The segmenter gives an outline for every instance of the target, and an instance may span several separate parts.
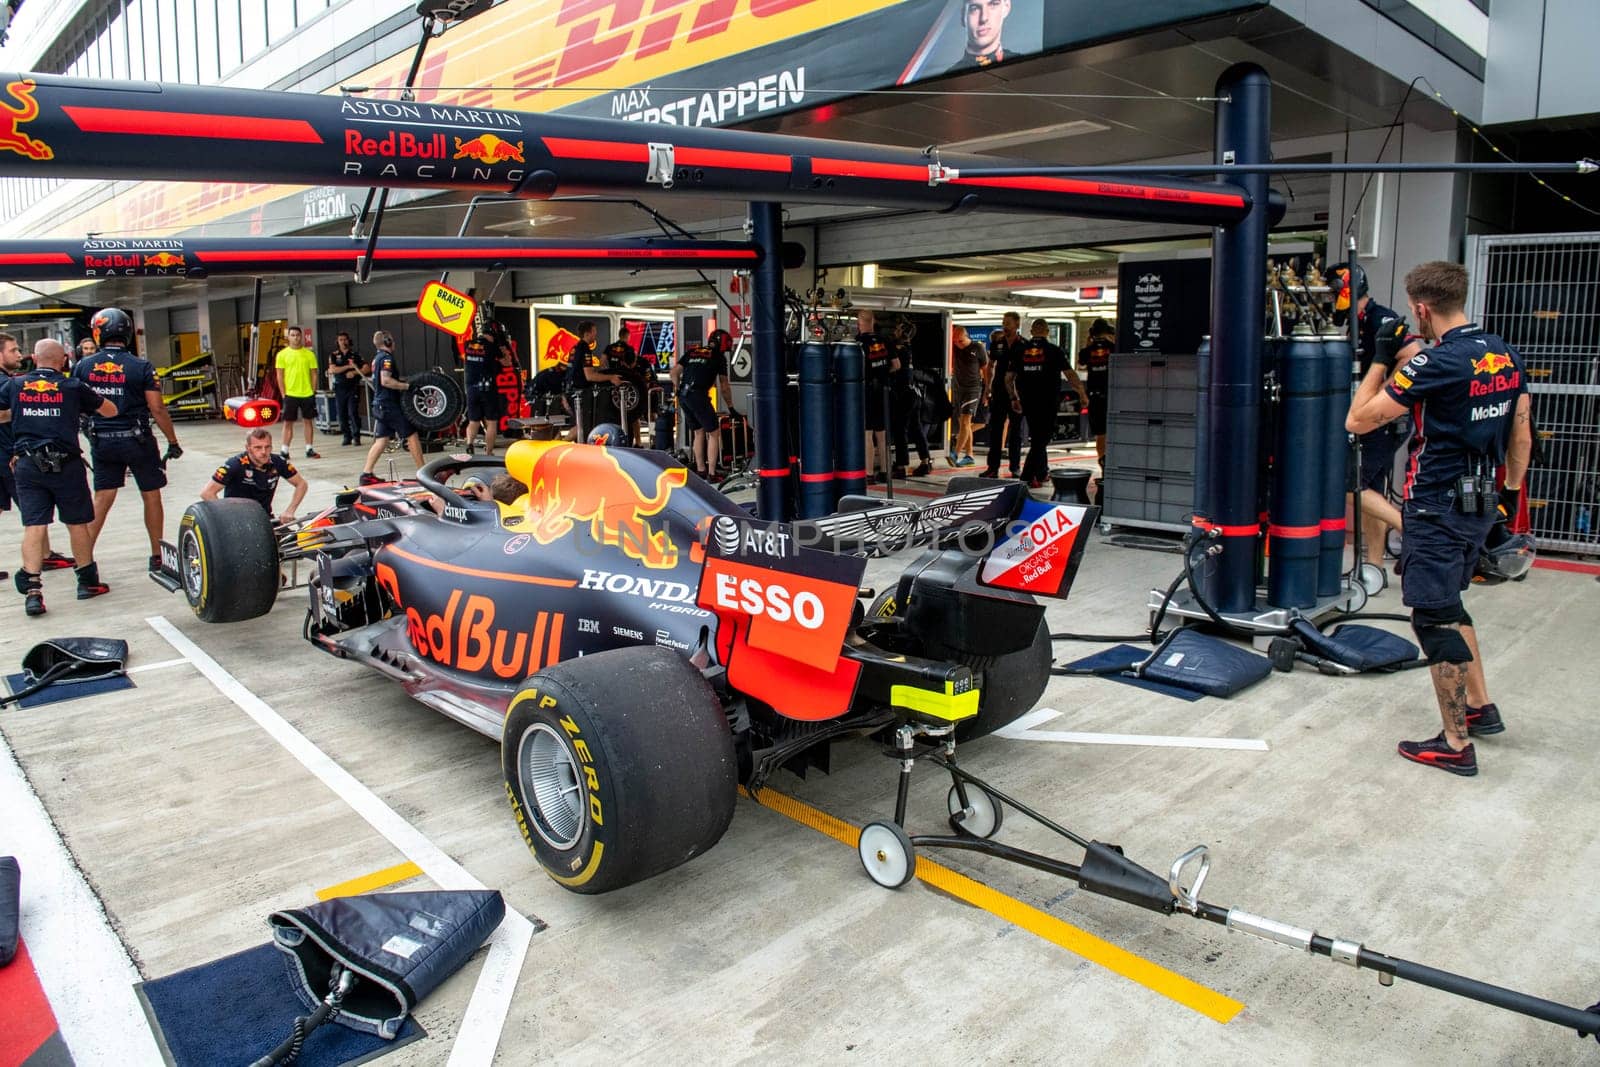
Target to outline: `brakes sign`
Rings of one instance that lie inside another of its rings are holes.
[[[417,307],[417,315],[422,321],[443,331],[458,337],[464,336],[473,329],[476,304],[472,298],[438,282],[430,282],[423,289]]]
[[[785,527],[745,520],[737,534],[714,529],[706,544],[707,553],[698,593],[697,605],[720,614],[744,615],[749,618],[747,645],[829,672],[836,666],[850,622],[864,560],[805,550],[795,553],[786,540],[791,532]]]

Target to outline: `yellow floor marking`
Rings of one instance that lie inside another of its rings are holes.
[[[418,865],[409,861],[321,889],[316,892],[317,899],[324,901],[338,897],[354,896],[401,882],[420,875],[422,871]]]
[[[1246,1005],[1106,941],[1041,910],[1009,896],[923,856],[917,856],[916,876],[927,884],[1013,924],[1220,1023],[1228,1023]],[[763,790],[756,802],[855,849],[859,842],[859,828],[793,798],[770,790]]]

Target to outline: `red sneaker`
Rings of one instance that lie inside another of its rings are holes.
[[[1440,768],[1460,776],[1475,776],[1478,771],[1473,744],[1469,743],[1460,752],[1452,749],[1442,733],[1431,739],[1417,742],[1400,741],[1397,750],[1399,755],[1411,761]]]

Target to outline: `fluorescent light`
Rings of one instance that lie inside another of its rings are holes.
[[[567,305],[574,305],[577,303],[575,294],[563,294],[561,300],[562,304]]]
[[[863,264],[862,271],[862,286],[868,288],[873,288],[877,286],[878,280],[878,265],[874,263]]]
[[[1015,295],[1064,300],[1075,300],[1079,297],[1077,291],[1050,289],[1020,289],[1015,291]]]
[[[1013,306],[1001,304],[987,304],[939,301],[913,300],[906,302],[910,305],[948,310],[965,309],[981,312],[1001,313],[1018,310]]]
[[[1108,130],[1109,126],[1101,123],[1080,119],[1028,129],[972,138],[942,145],[947,150],[980,153],[995,149],[1025,145]]]

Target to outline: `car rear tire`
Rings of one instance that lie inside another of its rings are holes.
[[[280,590],[278,548],[271,517],[256,501],[243,499],[219,499],[195,502],[183,513],[178,532],[179,571],[185,595],[196,616],[207,623],[243,622],[269,613]]]
[[[512,700],[504,726],[502,756],[505,784],[517,824],[537,861],[556,882],[576,893],[599,894],[646,880],[709,850],[723,835],[732,819],[737,785],[737,762],[731,732],[719,700],[700,673],[678,653],[662,647],[636,647],[608,651],[563,662],[532,675]]]
[[[451,376],[437,371],[426,371],[410,375],[408,388],[401,398],[402,410],[408,422],[419,431],[429,433],[443,429],[457,422],[465,410],[465,395],[462,385]]]

